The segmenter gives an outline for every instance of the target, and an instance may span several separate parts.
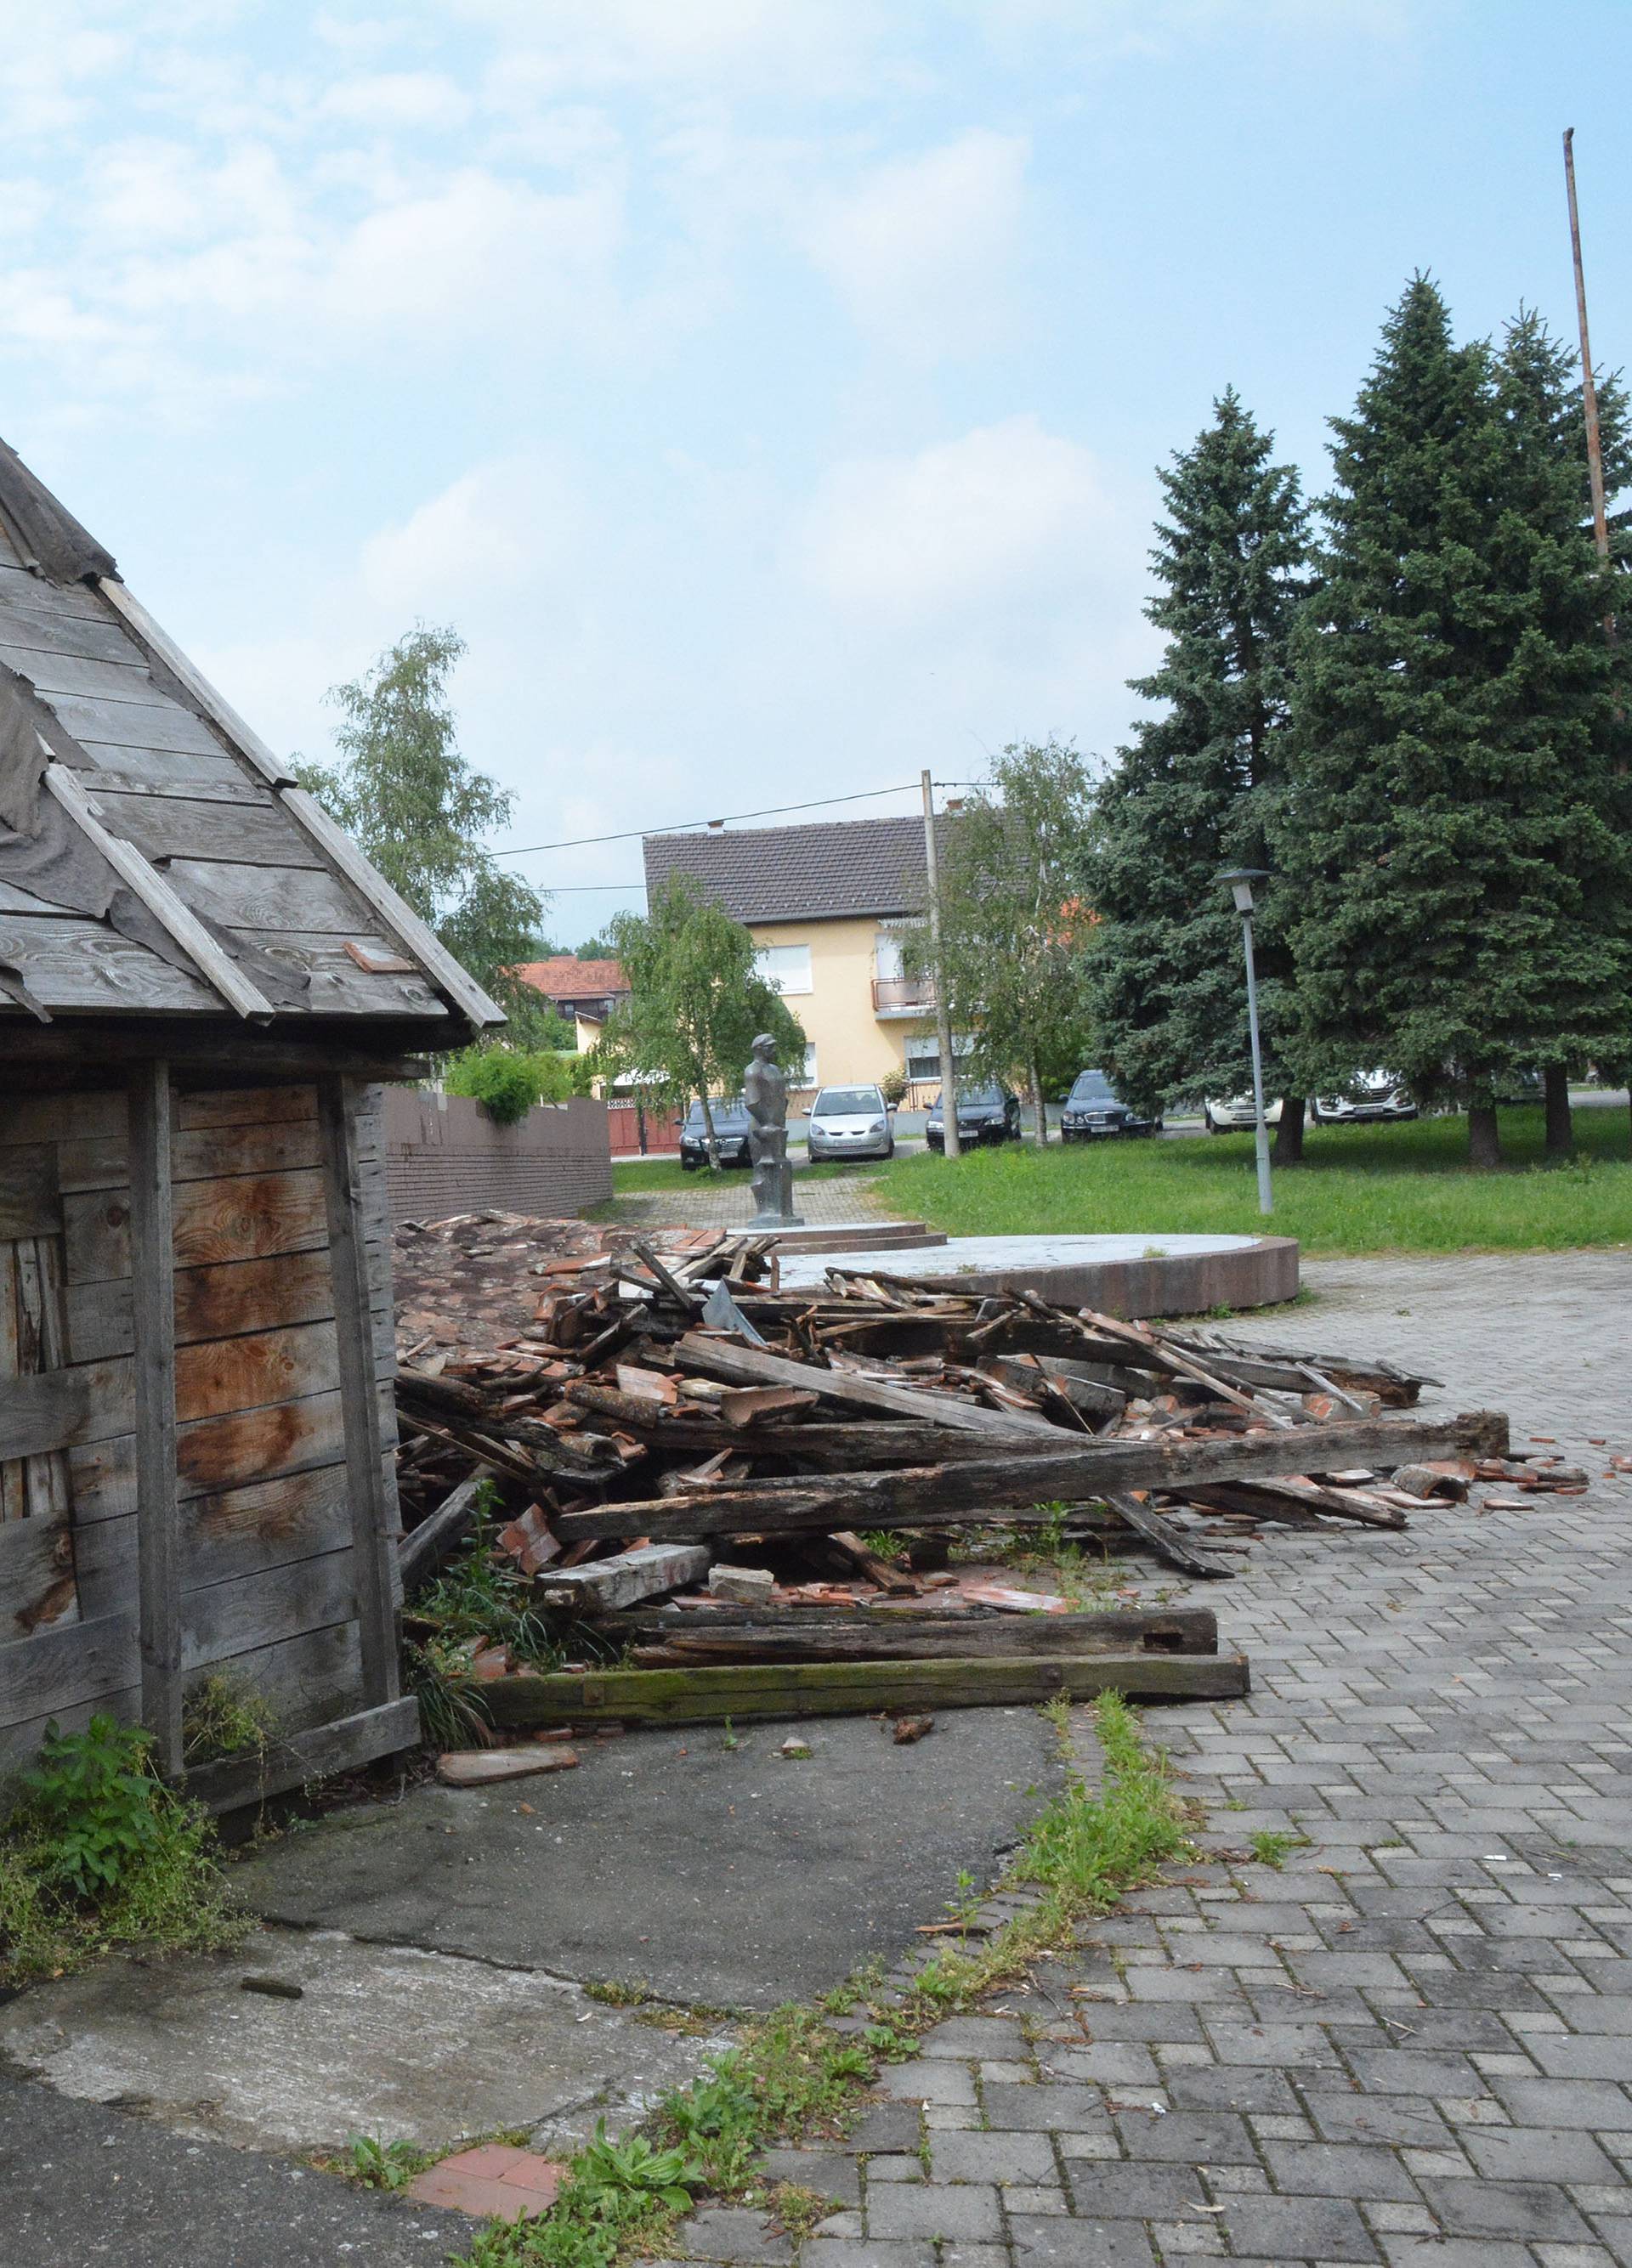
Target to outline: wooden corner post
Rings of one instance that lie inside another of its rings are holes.
[[[133,1071],[128,1092],[131,1256],[137,1440],[139,1634],[143,1722],[154,1737],[156,1765],[166,1777],[179,1773],[182,1765],[180,1562],[178,1537],[171,1092],[168,1062],[150,1058]]]
[[[346,1079],[329,1072],[318,1080],[318,1103],[323,1149],[325,1191],[336,1314],[338,1380],[341,1394],[365,1700],[372,1707],[395,1699],[400,1690],[392,1552],[370,1303],[356,1118]]]

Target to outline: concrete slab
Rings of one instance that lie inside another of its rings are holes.
[[[264,1850],[234,1872],[239,1891],[262,1914],[278,1921],[585,1980],[642,1980],[658,1997],[682,2004],[762,2008],[829,1989],[875,1955],[898,1955],[919,1922],[938,1915],[964,1868],[985,1886],[1060,1777],[1052,1734],[1034,1710],[948,1712],[918,1744],[898,1748],[872,1719],[827,1719],[806,1728],[813,1753],[807,1762],[777,1755],[786,1728],[756,1723],[727,1747],[719,1727],[645,1733],[580,1745],[581,1770],[529,1787],[530,1815],[506,1794],[424,1786],[398,1804],[342,1811]]]
[[[1062,1305],[1085,1305],[1123,1318],[1204,1313],[1215,1307],[1244,1308],[1284,1302],[1296,1296],[1299,1246],[1287,1238],[1165,1233],[1074,1234],[954,1238],[934,1249],[895,1257],[883,1245],[850,1251],[839,1264],[865,1272],[869,1268],[917,1277],[954,1278],[958,1288],[981,1292],[1026,1289]],[[824,1255],[794,1255],[780,1261],[780,1281],[790,1286],[821,1284],[830,1263]]]
[[[237,1954],[143,1962],[119,1961],[37,1988],[0,2010],[0,2055],[71,2099],[139,2110],[188,2139],[303,2153],[336,2148],[359,2133],[433,2146],[508,2127],[573,2139],[590,2131],[599,2112],[615,2127],[639,2116],[655,2095],[690,2078],[725,2038],[677,2037],[588,1998],[577,1986],[537,1974],[408,1948],[362,1944],[338,1933],[265,1929]],[[273,1977],[302,1989],[295,2000],[243,1992],[246,1973]]]

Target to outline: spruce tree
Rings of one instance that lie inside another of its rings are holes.
[[[1625,952],[1611,908],[1626,874],[1609,826],[1614,662],[1601,630],[1607,600],[1580,523],[1572,471],[1544,438],[1532,340],[1499,364],[1483,342],[1457,347],[1441,293],[1419,275],[1392,314],[1353,417],[1333,421],[1335,489],[1324,504],[1330,529],[1321,591],[1298,626],[1294,715],[1297,770],[1278,828],[1280,862],[1294,888],[1297,1002],[1307,1045],[1339,1074],[1362,1064],[1387,1064],[1427,1096],[1455,1092],[1468,1101],[1471,1161],[1483,1167],[1500,1160],[1494,1094],[1504,1074],[1599,1052],[1625,1020]]]
[[[1618,608],[1613,587],[1606,596],[1588,526],[1591,506],[1584,402],[1574,349],[1552,336],[1536,312],[1523,308],[1506,333],[1496,378],[1514,459],[1505,501],[1523,516],[1513,533],[1536,604],[1535,625],[1551,646],[1555,667],[1534,692],[1535,711],[1583,755],[1572,785],[1576,804],[1589,814],[1585,826],[1563,829],[1558,844],[1555,957],[1565,997],[1558,1005],[1560,1024],[1538,1052],[1546,1083],[1547,1148],[1549,1157],[1566,1157],[1574,1150],[1569,1081],[1589,1064],[1618,1062],[1632,1045],[1632,1000],[1628,1000],[1628,954],[1632,950],[1632,866],[1626,855],[1628,820],[1625,665],[1606,617]],[[1632,433],[1625,390],[1616,377],[1598,377],[1600,436],[1606,492],[1613,496],[1632,477]],[[1626,551],[1625,514],[1611,536],[1617,582]],[[1606,719],[1604,683],[1618,679]]]
[[[1168,642],[1158,668],[1132,688],[1163,711],[1141,724],[1099,793],[1103,840],[1095,878],[1094,905],[1104,918],[1094,961],[1102,1055],[1128,1099],[1148,1108],[1199,1093],[1236,1094],[1251,1085],[1251,1066],[1239,922],[1220,870],[1266,865],[1273,808],[1284,780],[1289,688],[1289,649],[1294,621],[1307,591],[1307,513],[1295,468],[1272,462],[1274,435],[1260,431],[1232,388],[1215,401],[1213,423],[1160,474],[1168,508],[1151,558],[1160,588],[1145,610]],[[1266,893],[1256,932],[1269,1091],[1285,1094],[1276,1153],[1283,1160],[1300,1154],[1303,1103],[1286,1057],[1288,960],[1277,891]]]

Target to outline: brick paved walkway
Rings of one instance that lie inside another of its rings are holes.
[[[1389,1352],[1447,1381],[1428,1407],[1507,1406],[1517,1438],[1545,1432],[1595,1475],[1592,1491],[1513,1514],[1426,1512],[1406,1537],[1281,1535],[1259,1546],[1235,1583],[1206,1587],[1226,1638],[1252,1654],[1256,1690],[1246,1703],[1153,1711],[1150,1724],[1208,1810],[1207,1860],[1088,1929],[1082,1950],[975,2015],[941,2025],[842,2153],[777,2155],[771,2170],[822,2190],[836,2213],[797,2252],[743,2213],[699,2214],[685,2232],[685,2259],[799,2261],[801,2268],[1146,2268],[1203,2256],[1271,2264],[1383,2262],[1389,2268],[1593,2268],[1632,2261],[1632,1601],[1628,1554],[1632,1482],[1598,1480],[1608,1454],[1632,1452],[1632,1256],[1577,1255],[1311,1265],[1320,1303],[1291,1317],[1230,1327],[1249,1336]],[[1265,1828],[1308,1837],[1279,1872],[1234,1854]]]

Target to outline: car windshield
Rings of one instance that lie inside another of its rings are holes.
[[[1074,1103],[1096,1102],[1114,1102],[1118,1098],[1103,1071],[1097,1070],[1087,1070],[1079,1073],[1073,1086],[1069,1099]]]
[[[711,1101],[710,1111],[715,1131],[739,1130],[747,1124],[746,1106],[739,1101]],[[687,1130],[704,1131],[704,1120],[700,1104],[693,1102],[690,1109],[686,1123]]]
[[[881,1094],[876,1088],[840,1088],[822,1090],[811,1113],[813,1116],[841,1116],[879,1113],[882,1108]]]
[[[1001,1108],[1003,1102],[1002,1091],[993,1084],[959,1088],[959,1108]]]

